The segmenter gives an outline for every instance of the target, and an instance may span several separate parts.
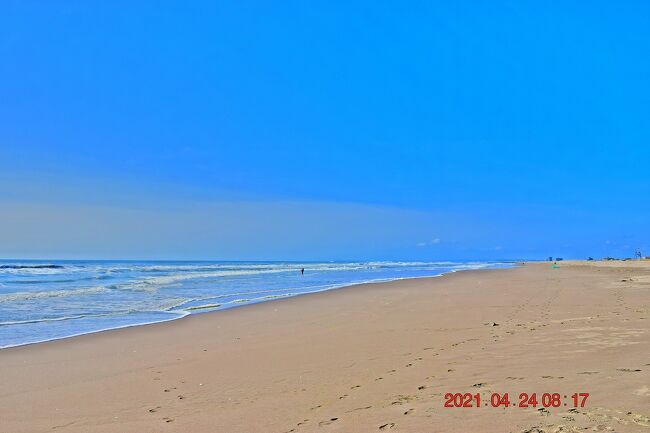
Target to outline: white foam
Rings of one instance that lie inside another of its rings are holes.
[[[295,272],[295,269],[271,269],[269,270],[228,271],[203,272],[185,273],[174,274],[170,275],[145,278],[135,282],[114,286],[119,290],[131,290],[153,292],[162,287],[171,285],[183,281],[198,279],[203,279],[231,277],[289,272]]]
[[[185,317],[190,313],[182,311],[177,312],[168,312],[171,317],[153,321],[110,327],[108,327],[90,331],[71,334],[63,336],[59,336],[20,343],[4,345],[0,345],[0,349],[34,344],[65,339],[85,335],[108,331],[112,330],[123,329],[138,326],[159,323],[175,320]]]
[[[91,295],[107,292],[108,288],[102,286],[98,287],[79,289],[53,290],[49,291],[31,292],[17,292],[6,294],[0,294],[0,303],[31,300],[35,299],[65,297]]]

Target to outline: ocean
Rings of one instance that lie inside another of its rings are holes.
[[[462,270],[510,267],[512,263],[502,262],[223,262],[117,261],[66,261],[0,260],[0,348],[22,345],[112,329],[171,320],[194,314],[337,288],[360,283],[435,276]]]

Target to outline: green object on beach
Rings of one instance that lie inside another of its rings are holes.
[[[557,265],[552,265],[551,268],[555,269],[560,267]]]

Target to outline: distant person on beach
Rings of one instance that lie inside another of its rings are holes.
[[[306,269],[302,268],[301,271],[301,275],[304,275],[304,270]]]

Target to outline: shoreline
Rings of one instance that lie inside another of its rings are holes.
[[[509,269],[518,266],[517,262],[507,262],[496,262],[492,264],[507,264],[507,267],[452,270],[435,275],[403,277],[397,278],[380,279],[336,286],[304,293],[299,293],[251,302],[243,303],[240,305],[234,304],[228,307],[219,309],[215,308],[204,311],[191,312],[198,310],[196,308],[188,310],[162,310],[157,312],[173,314],[177,313],[178,317],[171,318],[152,322],[140,323],[118,326],[54,338],[31,342],[4,346],[0,346],[0,354],[5,350],[9,349],[53,342],[113,331],[143,326],[148,326],[173,322],[188,318],[192,316],[214,313],[218,313],[223,311],[256,305],[262,303],[280,301],[291,298],[317,294],[320,293],[368,285],[388,283],[406,280],[415,280],[419,279],[438,278],[453,273],[481,270]]]
[[[650,432],[650,358],[650,305],[647,298],[650,270],[649,264],[566,262],[554,270],[546,263],[529,263],[509,269],[482,269],[431,277],[353,286],[355,290],[330,290],[254,304],[167,322],[108,331],[1,350],[0,357],[3,384],[0,399],[4,428],[13,433],[28,433],[52,430],[75,433],[187,432],[270,433],[420,431],[546,433],[612,429],[621,433]],[[509,393],[515,402],[520,393],[591,393],[586,406],[570,411],[566,408],[444,408],[444,394],[449,393],[482,393],[487,402],[491,393]]]

